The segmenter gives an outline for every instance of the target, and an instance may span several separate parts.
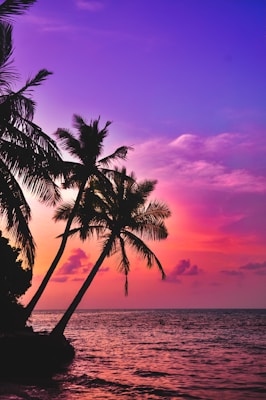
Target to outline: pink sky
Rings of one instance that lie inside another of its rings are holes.
[[[37,101],[36,122],[51,135],[59,127],[71,129],[72,115],[76,112],[89,121],[101,115],[102,122],[112,120],[106,145],[106,154],[122,144],[134,147],[126,163],[127,169],[134,170],[139,179],[157,179],[158,183],[154,197],[167,202],[172,211],[172,216],[167,222],[170,237],[165,241],[149,244],[159,257],[168,277],[163,283],[156,268],[148,272],[143,261],[133,254],[129,279],[129,296],[124,298],[123,277],[116,269],[116,258],[107,259],[81,304],[81,308],[216,307],[266,307],[266,168],[265,71],[266,64],[265,41],[265,18],[266,4],[264,0],[251,1],[171,0],[114,2],[109,0],[90,1],[66,0],[63,6],[49,0],[39,0],[28,13],[15,21],[15,64],[24,79],[45,67],[55,73],[33,95]],[[71,239],[51,283],[39,303],[39,308],[66,308],[99,254],[100,248],[96,242],[81,243],[78,239]],[[26,303],[48,267],[57,249],[58,241],[55,237],[63,231],[63,225],[50,221],[54,211],[32,201],[33,212],[32,229],[38,246],[33,287],[24,298]]]

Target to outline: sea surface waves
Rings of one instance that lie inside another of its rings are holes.
[[[76,311],[65,333],[76,349],[75,359],[68,369],[58,374],[51,380],[41,380],[33,382],[0,382],[0,400],[66,400],[115,399],[141,399],[145,400],[162,399],[233,400],[266,399],[266,310],[96,310]],[[32,325],[36,331],[51,331],[63,312],[58,311],[36,311],[32,318]]]

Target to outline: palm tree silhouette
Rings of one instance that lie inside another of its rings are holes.
[[[12,68],[11,58],[13,50],[12,35],[12,25],[7,21],[14,15],[21,14],[36,0],[10,0],[0,4],[0,189],[0,211],[4,218],[7,230],[12,234],[21,247],[30,267],[34,265],[35,245],[28,223],[31,217],[31,210],[22,190],[21,185],[44,203],[55,205],[60,197],[59,189],[55,183],[55,178],[61,175],[61,159],[56,143],[48,136],[33,121],[35,104],[31,97],[31,92],[33,88],[41,84],[51,73],[45,69],[41,70],[18,91],[12,91],[12,83],[18,76]]]
[[[93,219],[90,211],[91,203],[85,200],[91,199],[91,194],[84,196],[84,200],[77,211],[76,220],[81,226],[70,231],[69,234],[79,233],[82,240],[86,239],[86,232],[91,233],[93,225],[105,230],[103,247],[102,252],[81,288],[64,314],[51,333],[53,335],[62,335],[68,322],[82,299],[103,262],[105,258],[119,250],[121,257],[119,268],[125,275],[125,293],[128,294],[128,275],[130,268],[130,264],[126,250],[126,245],[128,245],[138,252],[146,261],[149,269],[155,263],[159,269],[163,279],[165,275],[163,268],[159,260],[149,247],[144,243],[143,238],[154,240],[160,240],[165,239],[168,235],[164,219],[170,216],[170,210],[166,204],[155,201],[146,202],[148,197],[155,187],[156,181],[146,180],[138,184],[135,180],[134,175],[127,176],[125,168],[120,171],[115,171],[109,176],[112,184],[112,191],[107,184],[103,189],[100,184],[98,193],[99,199],[97,206],[94,205],[95,214]],[[56,219],[66,219],[74,206],[66,203],[65,206],[58,209]]]
[[[65,173],[67,177],[63,185],[64,188],[77,188],[78,192],[72,209],[67,217],[67,221],[64,232],[61,236],[61,242],[55,257],[42,282],[26,308],[26,317],[29,318],[35,306],[39,300],[55,269],[64,251],[67,241],[72,223],[78,209],[85,188],[90,186],[90,182],[96,178],[101,182],[103,186],[107,184],[108,180],[106,176],[110,171],[107,167],[114,161],[118,159],[125,159],[128,151],[131,148],[124,146],[120,147],[113,153],[106,157],[99,159],[103,151],[103,141],[108,134],[108,126],[112,123],[108,121],[102,129],[99,128],[100,117],[96,120],[91,121],[89,125],[78,115],[74,115],[74,121],[73,125],[77,132],[77,137],[67,129],[57,129],[56,136],[59,143],[63,149],[68,151],[78,161],[65,161]]]

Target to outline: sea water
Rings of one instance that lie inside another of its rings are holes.
[[[191,310],[95,310],[77,311],[73,316],[65,332],[65,336],[71,341],[76,350],[75,359],[66,370],[56,375],[50,380],[40,380],[36,382],[0,382],[0,399],[19,400],[25,399],[46,400],[133,399],[192,399],[229,400],[266,399],[266,310]],[[62,311],[37,311],[32,318],[32,325],[36,331],[50,331],[60,318]]]

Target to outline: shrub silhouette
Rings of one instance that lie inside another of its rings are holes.
[[[8,239],[2,236],[2,232],[0,230],[0,331],[8,331],[16,329],[20,329],[24,327],[24,307],[20,304],[19,299],[27,290],[31,286],[32,272],[30,268],[24,269],[22,266],[22,261],[18,259],[21,249],[11,246]]]

